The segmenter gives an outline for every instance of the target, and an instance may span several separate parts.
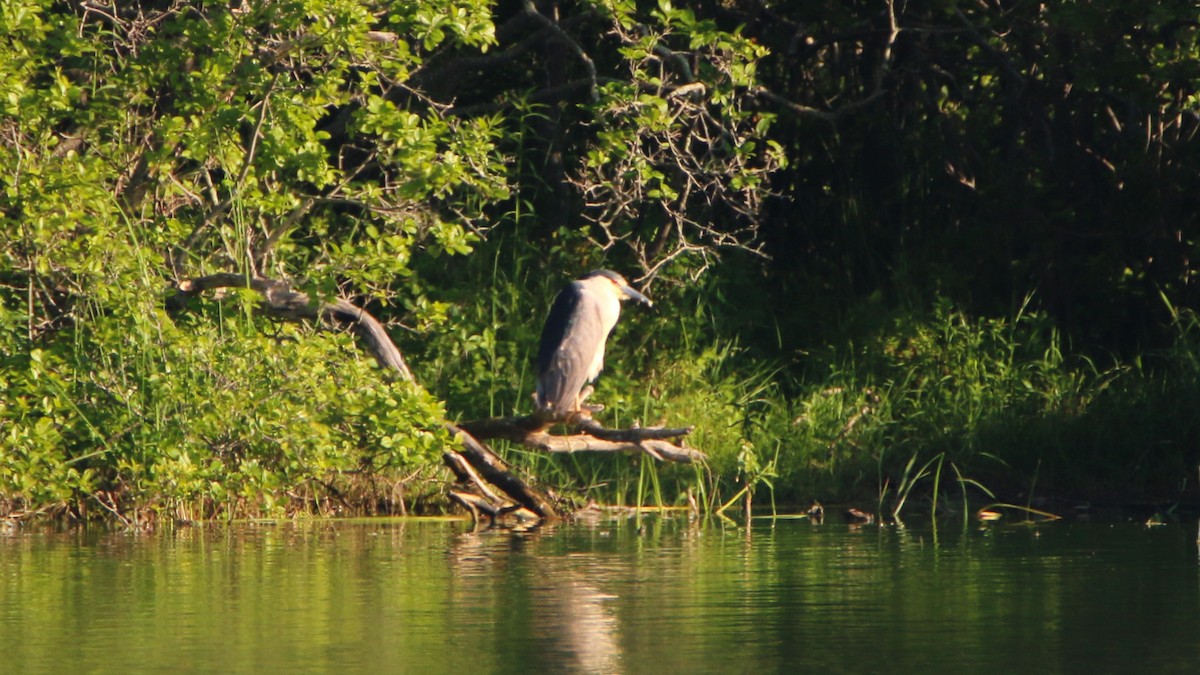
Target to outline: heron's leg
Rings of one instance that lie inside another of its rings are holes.
[[[577,408],[581,414],[590,419],[591,415],[605,409],[605,406],[601,404],[585,404],[584,402],[594,391],[594,386],[588,385],[581,390],[577,400],[578,401]]]

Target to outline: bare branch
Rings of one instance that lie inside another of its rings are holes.
[[[877,89],[865,97],[829,111],[823,111],[791,101],[769,90],[765,87],[760,86],[753,90],[755,95],[782,106],[791,112],[804,117],[808,117],[831,123],[843,116],[867,106],[882,97],[883,89]]]
[[[494,503],[500,503],[501,499],[488,486],[471,466],[462,454],[455,452],[445,452],[443,458],[446,464],[458,478],[460,483],[472,485],[485,498]]]
[[[473,467],[489,482],[496,486],[522,505],[540,517],[552,519],[558,517],[555,509],[542,495],[531,489],[522,481],[515,476],[502,460],[465,430],[447,422],[446,427],[462,444],[462,454]]]
[[[553,21],[539,12],[532,0],[523,0],[524,12],[530,15],[540,24],[551,31],[557,38],[567,45],[576,56],[584,65],[591,83],[590,97],[594,102],[597,98],[597,71],[593,61],[577,42]]]
[[[752,92],[755,96],[780,106],[799,116],[833,123],[839,118],[869,105],[883,96],[885,76],[890,69],[895,42],[902,31],[909,30],[900,27],[897,17],[894,0],[886,0],[888,27],[887,32],[873,31],[862,33],[847,34],[825,42],[827,44],[846,39],[860,39],[865,37],[883,35],[884,41],[881,57],[875,67],[870,91],[866,96],[831,110],[821,110],[792,101],[762,86],[755,87]]]
[[[414,378],[399,350],[392,341],[381,322],[368,312],[343,299],[326,302],[315,302],[306,294],[292,289],[287,282],[230,273],[221,273],[180,282],[177,288],[179,295],[194,296],[209,290],[231,287],[254,289],[265,299],[264,311],[271,316],[292,320],[324,320],[351,326],[380,366],[396,374],[403,380],[413,382]]]
[[[534,415],[513,417],[491,418],[460,423],[459,428],[469,432],[479,439],[502,438],[550,453],[601,452],[644,452],[659,460],[682,462],[702,461],[707,456],[701,451],[669,442],[668,439],[679,439],[691,433],[693,427],[670,428],[654,427],[623,429],[607,429],[588,418],[575,418],[568,424],[572,432],[566,435],[551,434],[548,430],[550,422]]]
[[[548,452],[569,454],[579,452],[644,452],[659,460],[666,460],[684,463],[703,460],[707,457],[701,451],[676,445],[666,441],[650,439],[639,441],[611,441],[584,434],[565,436],[554,436],[547,433],[536,437],[531,437],[526,443]]]
[[[316,319],[351,325],[381,366],[409,382],[415,381],[400,353],[378,320],[360,308],[342,299],[321,303],[313,302],[307,294],[292,290],[286,282],[228,273],[221,273],[184,281],[179,284],[177,290],[179,296],[188,297],[219,288],[249,288],[258,292],[265,300],[264,311],[273,316],[291,320]],[[465,474],[480,487],[486,499],[499,503],[495,495],[483,486],[484,480],[500,489],[513,500],[541,518],[554,519],[559,515],[547,499],[514,474],[498,456],[463,429],[448,423],[444,426],[461,444],[460,455],[478,474],[465,470]],[[478,500],[452,496],[475,513],[481,507]],[[448,459],[457,475],[464,475],[461,463]],[[498,507],[494,514],[505,513],[506,509]]]

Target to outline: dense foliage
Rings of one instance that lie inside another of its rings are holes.
[[[656,298],[655,313],[627,311],[598,391],[609,423],[693,422],[711,466],[660,471],[627,458],[523,458],[532,473],[612,500],[677,499],[690,487],[717,505],[743,486],[769,485],[787,499],[891,495],[928,461],[1007,492],[1050,491],[1178,498],[1195,496],[1200,430],[1183,409],[1200,398],[1192,261],[1197,241],[1200,18],[1190,2],[1004,3],[749,2],[507,1],[276,0],[258,3],[2,1],[0,12],[0,511],[192,516],[395,508],[436,493],[442,419],[527,411],[539,318],[562,280],[602,264],[623,271]],[[289,280],[315,297],[345,297],[388,319],[421,384],[389,382],[346,334],[263,318],[255,294],[242,290],[176,303],[179,284],[217,271]]]

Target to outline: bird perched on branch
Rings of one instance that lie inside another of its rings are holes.
[[[582,411],[582,402],[591,392],[591,386],[584,391],[584,385],[596,379],[603,367],[606,340],[618,321],[621,301],[631,299],[652,307],[650,299],[632,288],[622,276],[609,270],[596,270],[567,285],[555,298],[542,333],[538,357],[538,380],[535,400],[540,416],[562,421]]]

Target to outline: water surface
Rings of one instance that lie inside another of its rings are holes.
[[[429,673],[552,672],[688,673],[791,672],[1197,672],[1200,667],[1200,578],[1195,523],[1168,525],[1057,523],[930,530],[757,519],[752,528],[697,526],[682,518],[644,516],[565,524],[524,533],[501,530],[474,532],[466,522],[381,520],[189,527],[153,535],[88,531],[57,533],[24,531],[0,535],[0,673],[249,672]]]

